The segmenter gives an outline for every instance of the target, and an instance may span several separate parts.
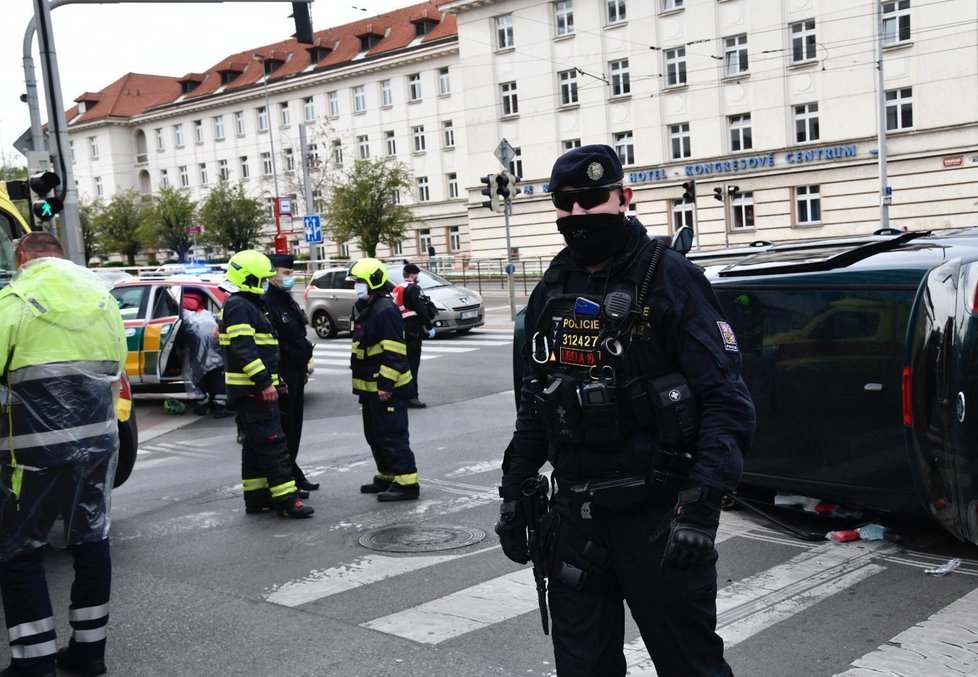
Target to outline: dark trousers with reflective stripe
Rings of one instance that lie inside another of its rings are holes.
[[[303,367],[301,371],[281,371],[280,375],[288,389],[288,394],[280,394],[278,403],[283,431],[286,437],[291,467],[294,478],[297,482],[303,482],[306,478],[296,461],[300,445],[303,426],[304,402],[304,395],[306,371]]]
[[[12,663],[21,675],[38,675],[52,673],[55,667],[56,642],[53,615],[42,558],[42,551],[38,549],[0,564],[0,587],[11,648]],[[75,572],[70,595],[69,621],[73,631],[70,646],[76,657],[85,660],[104,658],[111,584],[111,562],[109,540],[70,546]]]
[[[282,429],[280,412],[276,402],[265,402],[246,396],[235,403],[236,419],[239,431],[243,435],[242,450],[242,477],[245,489],[244,495],[246,506],[258,507],[284,503],[294,500],[296,490],[285,435]],[[249,489],[251,480],[265,479],[263,488]]]
[[[371,449],[379,474],[398,476],[417,472],[415,457],[410,445],[408,427],[408,416],[406,405],[402,400],[392,399],[385,403],[380,402],[376,396],[361,396],[363,427],[366,440]]]
[[[560,519],[555,561],[566,574],[550,576],[549,597],[556,670],[559,677],[620,677],[626,675],[626,662],[623,652],[625,626],[623,600],[628,606],[660,677],[696,676],[711,677],[732,677],[732,672],[723,658],[723,641],[716,633],[716,552],[707,567],[685,572],[663,571],[660,566],[672,510],[671,506],[650,501],[626,509],[614,511],[591,504],[585,506],[558,492],[554,507]],[[588,572],[583,582],[574,579],[574,570]]]

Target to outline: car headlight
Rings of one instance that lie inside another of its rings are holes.
[[[440,311],[449,311],[450,309],[448,306],[443,303],[439,301],[435,300],[433,302],[436,308]]]

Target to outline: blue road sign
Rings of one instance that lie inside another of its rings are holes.
[[[320,215],[317,214],[313,215],[307,215],[303,217],[303,224],[305,235],[305,241],[308,243],[321,243],[323,240]]]

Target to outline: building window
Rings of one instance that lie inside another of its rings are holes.
[[[442,122],[443,140],[443,144],[444,148],[455,148],[455,143],[453,121],[447,120]]]
[[[694,204],[685,202],[683,199],[676,199],[672,201],[672,217],[673,231],[676,232],[684,226],[691,228],[693,227],[693,214]]]
[[[354,87],[353,91],[354,95],[354,112],[365,112],[367,107],[365,89],[363,85]]]
[[[225,129],[224,124],[223,115],[213,117],[214,127],[214,132],[215,140],[223,140],[225,137]]]
[[[178,174],[181,187],[185,188],[190,186],[188,167],[186,166],[179,166],[178,169]]]
[[[424,152],[426,148],[425,134],[423,125],[412,126],[412,133],[414,148],[414,152]]]
[[[331,144],[332,148],[332,156],[334,164],[339,165],[343,165],[343,153],[342,144],[339,139],[334,139]]]
[[[218,160],[219,168],[219,180],[226,181],[230,179],[230,175],[228,162],[226,159]]]
[[[581,139],[578,138],[574,139],[562,140],[562,150],[566,152],[567,151],[572,149],[581,147]]]
[[[369,159],[370,156],[368,135],[358,135],[356,139],[359,159],[364,160]]]
[[[443,67],[438,70],[439,94],[443,96],[451,94],[451,82],[448,67]]]
[[[431,234],[429,229],[423,229],[419,231],[419,236],[420,252],[425,253],[427,252],[428,247],[432,245],[432,241]]]
[[[685,47],[665,51],[666,79],[666,86],[671,87],[684,86],[687,82],[686,57]]]
[[[165,151],[165,141],[164,130],[161,128],[155,128],[156,145],[158,151]]]
[[[627,166],[635,164],[634,144],[632,132],[627,131],[614,134],[614,147],[622,164]]]
[[[750,114],[734,115],[728,118],[730,134],[731,151],[743,151],[752,149],[752,141],[751,118]]]
[[[815,22],[814,18],[801,22],[791,24],[790,28],[791,36],[791,63],[802,63],[816,59],[816,45]]]
[[[303,101],[304,120],[308,122],[316,120],[316,110],[314,101],[312,97],[306,97]]]
[[[240,156],[239,160],[240,176],[242,180],[246,180],[250,178],[250,170],[247,156]]]
[[[162,189],[166,189],[170,187],[170,184],[168,175],[168,171],[165,169],[160,169],[160,186]]]
[[[401,241],[396,241],[391,245],[391,253],[395,256],[399,256],[403,254],[403,245]]]
[[[882,8],[883,45],[891,45],[909,41],[911,36],[910,9],[910,0],[899,0],[895,2],[883,2]]]
[[[891,131],[909,129],[913,127],[912,88],[904,88],[896,90],[885,91],[886,111],[886,131]]]
[[[88,141],[90,153],[90,158],[93,160],[99,160],[99,148],[98,144],[97,137],[93,136],[92,137],[88,137]]]
[[[669,126],[669,131],[671,151],[671,158],[675,160],[689,158],[691,157],[691,147],[690,128],[689,123],[682,123]]]
[[[246,131],[246,126],[244,113],[243,111],[239,111],[235,113],[235,124],[236,134],[239,136],[243,136]]]
[[[430,201],[429,185],[427,177],[417,177],[418,201],[421,202],[426,202]]]
[[[557,36],[569,35],[574,33],[573,0],[560,0],[554,4],[555,18],[555,32]]]
[[[737,194],[731,201],[732,221],[732,230],[747,229],[752,229],[754,226],[754,217],[753,194],[750,192]]]
[[[565,106],[568,105],[578,104],[578,98],[577,73],[576,69],[565,71],[558,72],[558,77],[560,97],[560,104]]]
[[[607,14],[607,24],[613,24],[623,22],[627,19],[626,9],[626,4],[625,0],[606,0]]]
[[[521,148],[517,147],[513,149],[513,157],[510,162],[508,167],[509,171],[517,180],[523,176],[522,157]]]
[[[318,144],[308,144],[308,161],[309,165],[313,167],[317,167],[320,163],[320,158],[318,150]]]
[[[101,177],[94,177],[94,188],[96,197],[100,198],[104,196],[104,189],[103,182]]]
[[[819,140],[819,128],[818,103],[806,104],[794,106],[795,114],[796,142],[800,143],[805,143]]]
[[[75,160],[74,141],[70,140],[69,141],[69,149],[70,161],[74,164]]]
[[[494,20],[496,36],[496,46],[497,50],[513,48],[514,46],[513,18],[511,14],[497,16]]]
[[[290,126],[291,122],[290,108],[288,102],[280,103],[280,123],[281,127],[286,127]]]
[[[518,114],[518,99],[516,82],[509,82],[500,84],[500,90],[502,102],[502,116],[509,116]]]
[[[208,182],[208,178],[207,167],[206,163],[199,163],[198,167],[199,171],[199,177],[201,185],[206,185]]]
[[[328,116],[332,118],[338,117],[340,113],[339,99],[338,92],[334,90],[334,91],[327,92],[327,96]]]
[[[194,134],[195,144],[204,144],[203,125],[201,120],[195,120],[193,123],[193,128]]]
[[[380,82],[381,90],[381,100],[382,106],[387,107],[392,106],[393,102],[392,85],[390,78]]]
[[[343,242],[339,247],[339,257],[345,259],[350,259],[351,251],[349,243]]]
[[[796,222],[799,225],[803,225],[816,224],[820,222],[820,194],[818,185],[812,186],[804,186],[796,187],[795,192]]]
[[[460,227],[456,226],[451,226],[449,229],[449,249],[451,253],[458,253],[461,249]]]
[[[182,124],[174,125],[174,143],[175,147],[180,148],[184,147],[184,133]]]
[[[268,112],[266,107],[260,107],[257,109],[257,113],[258,131],[268,131],[269,127],[269,123]]]
[[[662,11],[670,11],[680,9],[683,7],[683,0],[662,0]]]
[[[283,150],[284,162],[285,170],[290,172],[295,170],[295,160],[293,148],[289,147]]]
[[[418,101],[422,99],[421,82],[421,78],[420,74],[416,73],[408,76],[408,85],[409,101]]]
[[[447,176],[447,194],[449,199],[454,199],[459,197],[459,191],[457,175],[456,173],[449,173]]]
[[[262,152],[260,155],[262,170],[262,175],[267,177],[273,175],[273,168],[272,163],[271,154],[267,152]]]
[[[748,61],[747,38],[746,34],[725,38],[725,50],[724,54],[725,76],[733,76],[748,71]]]
[[[393,130],[389,130],[385,132],[387,156],[396,156],[396,143],[395,134]]]
[[[611,94],[612,97],[623,96],[630,94],[630,86],[629,63],[629,59],[624,59],[609,62]]]

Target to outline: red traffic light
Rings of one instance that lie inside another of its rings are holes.
[[[41,198],[56,188],[61,184],[61,180],[55,173],[47,171],[42,171],[32,175],[29,180],[29,185],[31,190]]]
[[[61,180],[55,173],[46,171],[36,173],[30,177],[29,182],[30,189],[40,198],[32,203],[32,211],[37,220],[47,221],[63,210],[64,206],[62,201],[59,197],[47,195],[61,184]]]

